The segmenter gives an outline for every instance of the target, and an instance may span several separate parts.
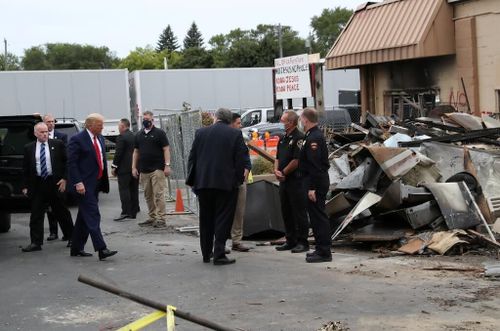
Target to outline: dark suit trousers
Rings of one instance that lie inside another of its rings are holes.
[[[78,212],[72,238],[72,250],[78,251],[83,250],[89,235],[90,235],[95,252],[107,248],[103,238],[100,227],[100,223],[101,217],[98,204],[98,191],[99,183],[97,183],[96,188],[86,187],[86,191],[83,196],[78,193]]]
[[[139,183],[139,179],[133,177],[131,173],[125,174],[118,174],[118,184],[122,210],[121,214],[130,216],[135,217],[139,209],[139,195],[138,191]]]
[[[329,187],[328,177],[326,177],[324,182],[325,184],[315,189],[316,199],[316,203],[307,198],[307,212],[308,212],[315,240],[315,250],[322,255],[327,256],[331,255],[331,231],[328,216],[326,215],[325,208],[326,195]]]
[[[231,229],[237,202],[238,190],[226,191],[215,189],[204,189],[197,191],[200,210],[199,218],[200,238],[200,243],[202,254],[204,258],[209,258],[213,248],[214,260],[225,256],[225,247],[226,241],[230,236]]]
[[[58,235],[58,221],[52,209],[48,210],[47,211],[47,215],[49,226],[49,230],[50,234],[53,234]],[[62,199],[63,203],[66,203],[66,198],[64,194],[59,193],[60,198]],[[69,236],[63,232],[63,236],[64,236],[69,239],[71,238],[71,232]],[[62,230],[62,225],[61,228]]]
[[[57,220],[58,220],[64,235],[70,237],[73,231],[73,224],[71,214],[64,203],[54,179],[50,176],[45,180],[39,177],[36,178],[31,192],[29,192],[31,200],[30,231],[31,242],[34,244],[41,245],[43,244],[43,230],[44,218],[47,206],[50,206]]]
[[[307,217],[306,206],[307,194],[302,180],[298,178],[289,178],[284,182],[280,182],[279,193],[280,193],[281,209],[285,227],[287,244],[294,245],[300,243],[308,246],[308,239],[309,226]]]

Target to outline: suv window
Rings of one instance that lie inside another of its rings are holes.
[[[242,127],[246,127],[254,125],[260,123],[261,117],[261,110],[257,110],[247,114],[243,119],[242,117]]]
[[[4,156],[13,155],[24,155],[24,146],[35,139],[33,132],[33,127],[31,123],[26,123],[26,125],[19,125],[19,123],[0,123],[0,155]]]

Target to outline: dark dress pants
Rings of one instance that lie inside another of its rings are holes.
[[[286,239],[287,243],[293,246],[299,243],[308,246],[308,239],[309,224],[308,224],[306,208],[307,193],[304,187],[303,181],[299,178],[290,178],[285,181],[280,183],[279,190],[282,214],[284,222],[286,234]]]
[[[139,195],[138,191],[139,185],[139,179],[134,177],[133,177],[131,173],[125,174],[118,174],[118,182],[119,194],[121,203],[122,215],[127,215],[135,217],[139,210]]]
[[[323,179],[320,187],[316,188],[315,195],[316,193],[316,203],[307,198],[307,212],[308,212],[315,240],[316,251],[321,255],[326,256],[331,256],[331,231],[328,216],[326,215],[325,208],[326,195],[329,187],[329,183],[328,174],[326,174]]]
[[[45,180],[40,177],[36,178],[34,185],[30,194],[31,201],[30,232],[31,241],[33,244],[42,245],[43,243],[43,230],[44,218],[48,205],[50,207],[56,219],[58,220],[64,235],[70,237],[73,231],[73,224],[71,214],[65,205],[57,186],[52,176],[50,176]]]
[[[203,189],[197,191],[200,210],[199,218],[200,238],[200,244],[203,257],[210,258],[213,248],[214,259],[218,259],[225,256],[225,247],[226,241],[230,236],[232,224],[236,208],[238,193],[238,188],[231,191],[227,191],[215,189]]]
[[[103,238],[100,227],[100,223],[101,217],[98,204],[98,192],[99,183],[97,183],[96,187],[90,187],[86,186],[86,191],[84,195],[78,194],[78,212],[72,238],[72,250],[77,251],[83,251],[89,235],[90,235],[95,252],[107,248]]]

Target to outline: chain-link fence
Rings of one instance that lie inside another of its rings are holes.
[[[192,144],[194,140],[195,132],[201,126],[201,110],[194,110],[192,111],[175,111],[158,115],[160,126],[166,133],[170,144],[171,164],[172,173],[168,180],[168,195],[167,199],[171,201],[174,200],[177,189],[181,190],[185,206],[194,213],[198,213],[198,205],[197,200],[190,188],[185,185],[185,179],[187,176],[187,167],[188,159]]]

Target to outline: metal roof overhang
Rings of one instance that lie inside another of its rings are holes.
[[[453,17],[453,6],[448,4],[446,0],[387,0],[380,3],[366,3],[357,9],[336,41],[326,57],[326,66],[329,70],[354,67],[371,64],[445,55],[455,54],[455,35]]]

